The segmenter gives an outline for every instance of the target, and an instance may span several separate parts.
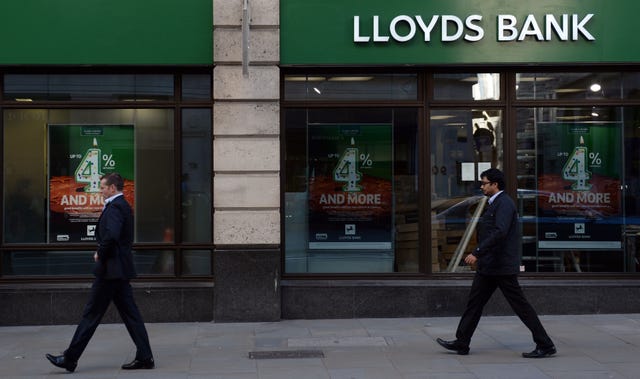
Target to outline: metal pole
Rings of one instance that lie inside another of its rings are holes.
[[[243,8],[242,31],[242,68],[243,76],[247,77],[249,73],[249,30],[250,26],[249,19],[249,0],[243,0]]]

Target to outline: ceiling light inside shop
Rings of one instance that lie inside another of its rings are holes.
[[[600,84],[596,83],[594,83],[588,88],[593,92],[599,92],[602,88]]]
[[[285,81],[314,81],[314,82],[327,80],[326,79],[326,78],[322,76],[285,76]]]
[[[317,94],[321,94],[321,92],[317,87],[313,87],[313,89]]]
[[[590,119],[593,117],[590,115],[574,115],[570,116],[557,116],[556,119],[561,120],[581,120]]]
[[[30,98],[15,98],[15,101],[20,102],[31,102],[34,100]]]
[[[457,116],[451,115],[434,115],[429,118],[432,120],[444,120],[456,117]]]
[[[557,93],[571,93],[584,92],[585,90],[586,89],[576,88],[559,88],[554,90]]]
[[[518,77],[517,75],[517,82],[540,82],[554,80],[558,78],[552,77],[532,76]]]
[[[336,77],[332,77],[327,80],[331,81],[335,81],[339,82],[341,81],[346,82],[350,82],[369,81],[374,79],[374,77],[372,76],[338,76]]]

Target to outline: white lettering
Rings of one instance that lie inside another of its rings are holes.
[[[83,195],[79,194],[81,195],[65,195],[61,198],[60,205],[86,205],[87,203],[87,196]]]
[[[582,34],[586,39],[592,41],[596,39],[583,27],[593,16],[593,14],[589,14],[584,17],[579,23],[578,20],[578,15],[574,14],[572,16],[573,24],[572,37],[573,41],[578,40],[578,33]]]
[[[354,16],[354,37],[353,42],[369,42],[370,38],[369,36],[364,36],[364,37],[360,35],[360,17],[358,16]]]
[[[517,29],[515,25],[517,21],[516,17],[511,15],[498,15],[498,41],[514,41],[517,37]],[[508,32],[508,36],[506,33],[504,32]]]
[[[537,40],[544,40],[543,34],[538,25],[534,15],[528,15],[524,22],[523,27],[518,39],[520,41],[524,40],[528,36],[535,36]]]
[[[546,41],[550,41],[552,38],[552,32],[555,32],[559,39],[563,41],[567,41],[569,37],[569,21],[567,13],[562,15],[562,25],[557,21],[554,15],[549,14],[545,16]]]
[[[480,26],[473,23],[475,21],[479,22],[482,21],[482,16],[478,15],[471,15],[465,20],[465,24],[467,28],[477,33],[475,36],[467,34],[466,33],[464,39],[468,41],[473,42],[480,41],[484,36],[484,29]]]
[[[416,20],[417,22],[424,34],[424,41],[428,43],[431,39],[431,33],[437,22],[438,18],[438,16],[433,15],[435,16],[432,16],[431,20],[428,26],[425,24],[421,16],[416,16]]]
[[[390,25],[390,31],[391,35],[396,41],[401,42],[406,42],[411,40],[415,35],[416,30],[416,26],[414,20],[410,17],[405,15],[401,15],[394,18]],[[398,34],[397,29],[397,24],[402,21],[405,22],[409,25],[409,32],[406,36],[402,36]]]
[[[103,200],[102,196],[98,194],[95,194],[90,196],[89,203],[91,205],[103,205]]]
[[[451,15],[441,15],[441,41],[446,42],[454,41],[460,38],[463,33],[463,25],[462,21],[458,17]],[[455,34],[449,34],[448,25],[451,23],[455,24],[456,29]]]
[[[379,16],[373,16],[373,41],[376,42],[386,42],[389,40],[389,36],[381,36],[379,32]]]

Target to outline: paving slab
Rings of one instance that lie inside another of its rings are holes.
[[[43,356],[47,353],[57,354],[65,349],[75,329],[75,325],[0,327],[0,379],[49,379],[53,378],[128,379],[146,378],[161,379],[376,379],[479,379],[616,378],[638,379],[640,373],[640,314],[540,316],[558,349],[556,356],[543,359],[523,359],[520,354],[533,348],[530,333],[516,316],[483,317],[471,342],[471,353],[464,357],[443,349],[435,343],[435,338],[452,339],[459,319],[455,317],[384,319],[295,320],[259,323],[168,323],[147,325],[156,362],[155,370],[123,371],[120,366],[134,358],[135,348],[122,324],[101,324],[80,360],[76,372],[67,376],[65,371],[52,366]],[[268,352],[273,354],[254,355],[273,359],[251,359],[250,352]],[[306,350],[321,352],[311,359],[300,353]]]

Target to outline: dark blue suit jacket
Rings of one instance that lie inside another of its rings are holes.
[[[477,273],[488,275],[507,275],[518,274],[521,260],[520,253],[520,229],[518,223],[518,216],[514,201],[503,191],[491,204],[486,207],[478,223],[477,230],[478,243],[476,252],[473,254],[478,258],[477,267]]]
[[[131,248],[132,250],[134,227],[132,210],[130,206],[123,196],[118,196],[106,205],[99,219],[96,235],[98,244],[97,252],[99,257],[94,272],[97,278],[108,279],[123,279],[127,280],[136,277],[136,273]]]

